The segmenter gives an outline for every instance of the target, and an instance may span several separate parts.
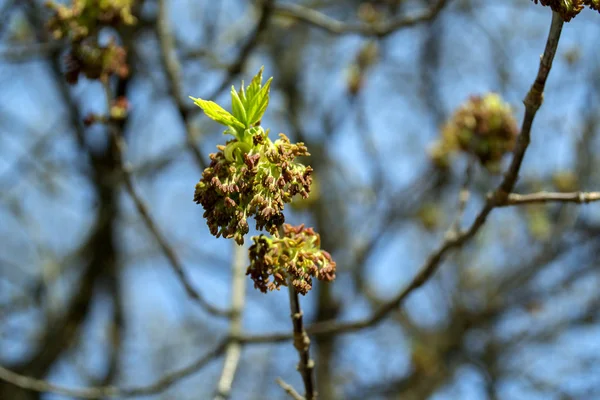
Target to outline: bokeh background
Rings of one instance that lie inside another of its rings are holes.
[[[323,247],[337,260],[337,280],[331,284],[318,283],[301,301],[307,324],[327,320],[351,321],[366,318],[405,286],[440,242],[455,219],[469,160],[458,154],[447,169],[434,166],[429,151],[447,117],[471,95],[495,91],[512,105],[517,122],[523,118],[522,101],[536,74],[551,19],[551,10],[527,0],[419,0],[263,2],[240,1],[144,0],[133,7],[138,23],[125,29],[105,29],[100,35],[115,38],[127,49],[129,77],[113,81],[131,106],[122,127],[127,146],[125,156],[136,188],[171,249],[176,253],[192,286],[219,310],[230,307],[234,266],[247,263],[231,241],[212,237],[203,219],[202,207],[193,203],[194,186],[216,145],[224,142],[223,128],[207,118],[186,96],[213,99],[229,108],[229,86],[247,81],[264,65],[266,76],[274,76],[270,106],[261,125],[307,144],[316,182],[311,198],[286,207],[287,221],[313,226],[321,235]],[[53,40],[43,26],[51,14],[41,1],[0,0],[0,365],[18,373],[68,387],[114,386],[126,388],[147,386],[211,353],[231,331],[230,319],[212,315],[191,300],[121,182],[105,125],[83,126],[86,114],[107,112],[102,84],[82,78],[76,86],[67,85],[63,75],[66,40]],[[436,275],[379,323],[353,332],[311,338],[320,399],[591,399],[600,397],[600,239],[600,216],[596,205],[545,204],[496,209],[476,237],[446,258]],[[598,151],[600,78],[599,14],[587,9],[565,26],[543,102],[532,130],[532,138],[516,192],[593,190],[600,188]],[[298,356],[290,341],[242,345],[230,399],[284,399],[288,396],[274,381],[279,376],[302,393],[302,381],[296,370]],[[291,332],[287,291],[261,294],[244,278],[242,335]],[[215,399],[225,350],[201,366],[137,399]],[[502,177],[476,166],[462,223],[469,224]],[[430,13],[430,17],[381,37],[353,32],[348,26]],[[0,399],[73,399],[59,394],[30,392],[0,381]],[[294,5],[341,22],[336,33],[294,15]]]

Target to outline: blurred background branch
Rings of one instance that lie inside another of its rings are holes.
[[[598,34],[598,13],[587,7],[571,20],[556,48],[561,20],[556,14],[544,58],[538,58],[548,34],[550,9],[529,1],[440,0],[171,2],[160,0],[124,2],[132,7],[102,16],[111,22],[92,32],[94,40],[78,42],[49,29],[56,14],[37,0],[0,0],[0,399],[19,400],[91,398],[264,399],[302,398],[303,377],[297,372],[287,293],[259,294],[246,275],[246,250],[210,236],[201,207],[193,203],[194,188],[218,143],[223,143],[222,128],[207,119],[187,96],[220,101],[231,84],[250,79],[263,64],[266,76],[274,76],[270,107],[260,125],[305,143],[312,155],[302,161],[316,170],[310,198],[295,200],[286,211],[287,222],[313,226],[339,266],[335,283],[317,285],[302,300],[304,327],[310,336],[315,389],[321,399],[434,399],[596,398],[598,391],[599,270],[598,115],[600,57],[591,38]],[[491,91],[509,106],[501,109],[523,123],[505,158],[477,131],[469,144],[451,129],[473,106],[477,122],[486,119]],[[118,54],[106,76],[80,66],[89,47]],[[135,23],[122,23],[130,10]]]

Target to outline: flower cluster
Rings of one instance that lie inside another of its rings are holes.
[[[71,41],[71,48],[65,59],[66,68],[65,77],[69,83],[76,84],[81,73],[89,79],[107,80],[111,75],[126,77],[129,71],[126,61],[127,54],[125,49],[112,40],[105,45],[99,45],[97,35],[102,27],[113,26],[131,25],[135,23],[135,18],[132,14],[132,7],[135,0],[72,0],[70,7],[50,1],[47,6],[54,11],[53,17],[48,21],[48,28],[56,39],[67,38]]]
[[[458,109],[442,128],[442,137],[432,150],[432,157],[437,164],[447,164],[449,155],[457,149],[476,156],[483,165],[490,170],[496,170],[503,156],[508,152],[512,151],[516,143],[518,128],[509,104],[503,102],[499,94],[489,93],[483,96],[473,96]]]
[[[536,5],[538,2],[543,6],[550,6],[552,10],[560,14],[563,19],[567,22],[577,15],[586,6],[590,7],[590,8],[595,10],[600,11],[600,0],[533,0]]]
[[[312,289],[312,277],[325,281],[332,281],[335,277],[335,263],[327,252],[320,249],[320,237],[311,228],[295,227],[284,223],[284,205],[291,202],[296,194],[307,200],[313,183],[312,168],[298,162],[296,158],[310,156],[303,143],[293,144],[283,133],[273,143],[260,123],[269,101],[270,79],[262,85],[262,68],[246,88],[243,82],[239,91],[232,87],[231,94],[231,113],[211,101],[191,97],[208,117],[228,127],[225,133],[234,137],[225,144],[217,146],[218,152],[210,155],[211,163],[205,170],[195,189],[194,201],[204,207],[204,214],[211,233],[217,237],[233,238],[240,245],[244,243],[244,235],[249,232],[248,217],[254,217],[257,230],[267,230],[273,237],[263,235],[252,237],[254,244],[249,248],[250,264],[246,272],[255,282],[255,287],[265,292],[289,285],[303,295]]]
[[[284,134],[280,134],[280,138],[273,143],[268,137],[268,133],[260,127],[251,128],[253,145],[244,152],[242,143],[236,139],[231,140],[224,146],[218,146],[219,152],[210,155],[211,163],[205,170],[201,180],[196,186],[194,200],[205,208],[204,216],[213,235],[234,238],[239,245],[244,243],[243,237],[249,230],[247,218],[254,215],[257,229],[266,229],[273,235],[284,222],[283,208],[285,203],[289,203],[294,195],[298,194],[307,199],[310,188],[312,168],[305,166],[294,161],[296,157],[309,155],[306,148],[302,143],[292,144]]]
[[[286,223],[283,227],[283,235],[279,238],[275,237],[270,238],[263,235],[252,237],[254,243],[250,248],[250,265],[246,271],[254,282],[255,287],[265,293],[290,284],[300,293],[304,295],[312,288],[312,278],[315,277],[322,281],[331,281],[335,279],[336,265],[328,252],[320,249],[320,236],[310,228],[306,228],[302,225],[296,228]]]
[[[105,81],[112,75],[116,75],[123,78],[127,76],[129,72],[129,68],[127,64],[127,54],[125,49],[111,40],[106,46],[100,46],[93,40],[87,40],[87,39],[72,46],[71,50],[65,57],[65,79],[71,84],[76,84],[81,74],[90,79],[98,79]]]
[[[224,145],[217,146],[219,151],[210,155],[211,161],[210,166],[204,170],[202,178],[196,186],[194,197],[195,202],[202,205],[205,210],[204,214],[211,233],[217,237],[234,238],[238,244],[244,244],[244,236],[249,230],[247,218],[254,215],[257,230],[266,229],[273,235],[284,222],[283,208],[297,193],[307,199],[310,190],[312,168],[297,162],[295,158],[310,155],[303,143],[292,144],[284,134],[280,134],[280,138],[272,143],[267,132],[259,124],[268,103],[270,80],[262,86],[262,69],[246,89],[242,86],[238,93],[232,88],[232,115],[213,102],[192,98],[205,112],[209,117],[229,127],[225,133],[235,137]]]
[[[135,18],[132,14],[131,10],[134,0],[72,0],[71,5],[68,6],[52,1],[47,2],[48,7],[54,11],[54,14],[48,23],[48,27],[56,39],[67,37],[74,41],[79,41],[96,33],[102,27],[107,26],[130,25],[135,24]]]

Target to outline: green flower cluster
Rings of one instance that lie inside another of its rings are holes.
[[[543,6],[550,6],[552,10],[560,14],[564,20],[564,21],[568,22],[574,17],[581,12],[585,5],[594,10],[600,11],[600,0],[533,0],[536,5],[538,2]]]
[[[268,104],[270,79],[262,86],[262,68],[245,90],[243,82],[239,92],[232,88],[232,115],[214,102],[192,98],[195,102],[212,119],[229,127],[224,133],[235,137],[224,145],[217,146],[219,151],[210,155],[211,165],[204,170],[202,178],[195,188],[194,201],[203,206],[205,217],[211,233],[217,237],[234,238],[238,244],[244,244],[244,236],[249,230],[247,218],[254,215],[257,230],[265,229],[274,235],[284,222],[283,208],[285,203],[291,202],[294,195],[298,194],[307,199],[310,190],[312,168],[296,162],[296,158],[310,155],[303,143],[292,144],[284,134],[280,134],[280,138],[274,142],[269,139],[268,134],[259,124]]]
[[[252,237],[254,244],[249,248],[250,264],[246,272],[254,282],[254,287],[265,293],[290,284],[300,293],[304,295],[312,288],[312,278],[315,277],[320,280],[329,282],[335,280],[336,265],[328,252],[320,249],[320,236],[311,228],[306,228],[302,225],[297,227],[287,224],[283,225],[283,236],[270,238],[263,235]]]
[[[494,93],[489,93],[483,96],[473,96],[456,110],[453,115],[442,128],[441,138],[432,150],[432,157],[438,165],[447,165],[449,156],[456,150],[461,150],[478,158],[482,165],[492,171],[496,171],[502,158],[507,152],[512,151],[516,143],[516,139],[519,131],[509,104],[505,103],[499,95]]]

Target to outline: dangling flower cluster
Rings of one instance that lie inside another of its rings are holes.
[[[204,214],[211,233],[217,237],[234,238],[238,244],[244,244],[244,236],[249,230],[247,218],[254,215],[257,230],[266,229],[273,235],[284,222],[283,208],[297,193],[307,199],[310,190],[312,168],[297,162],[295,158],[310,155],[303,143],[292,144],[284,134],[280,134],[280,138],[274,142],[269,139],[268,134],[259,124],[268,104],[269,97],[270,79],[262,86],[262,69],[245,90],[243,83],[239,92],[231,90],[233,115],[223,109],[214,102],[192,98],[195,102],[210,118],[229,127],[224,133],[233,135],[235,138],[217,147],[219,151],[210,155],[211,162],[195,189],[194,201],[204,207]]]
[[[273,142],[267,137],[268,133],[260,127],[253,127],[252,132],[253,146],[246,152],[242,151],[241,143],[237,139],[231,140],[224,146],[218,146],[219,152],[210,155],[211,163],[205,170],[201,180],[196,186],[194,200],[205,208],[204,216],[213,235],[234,238],[239,245],[244,243],[243,237],[249,230],[247,218],[251,216],[255,217],[257,229],[266,229],[273,235],[284,222],[283,208],[285,203],[289,203],[294,195],[298,194],[307,199],[310,188],[312,168],[295,162],[296,157],[309,155],[306,148],[302,143],[292,144],[284,134],[280,134],[280,139]]]
[[[549,6],[554,11],[560,14],[564,21],[568,22],[578,14],[586,6],[590,7],[590,8],[595,10],[600,11],[600,0],[533,0],[536,5],[538,2],[543,6]]]
[[[71,41],[71,48],[65,59],[66,68],[65,73],[66,80],[72,84],[77,83],[79,75],[83,74],[89,79],[99,79],[105,81],[112,75],[126,77],[129,71],[126,61],[126,50],[111,39],[107,45],[99,45],[97,35],[101,28],[111,26],[132,25],[136,21],[131,9],[135,0],[72,0],[70,6],[68,6],[50,1],[48,5],[55,13],[48,23],[47,27],[56,39],[67,38]]]
[[[442,136],[432,150],[432,159],[439,165],[446,165],[451,154],[457,149],[476,156],[485,167],[492,171],[496,171],[502,158],[507,152],[512,151],[516,143],[518,128],[509,104],[505,103],[498,94],[490,93],[483,96],[473,96],[458,109],[442,129]]]
[[[250,264],[246,272],[254,282],[254,286],[263,293],[277,289],[290,283],[299,293],[305,295],[312,287],[312,277],[328,282],[335,280],[336,265],[328,252],[320,249],[320,236],[310,228],[306,228],[302,225],[296,228],[286,223],[283,227],[283,235],[279,238],[275,237],[271,238],[261,235],[252,238],[254,244],[249,248]]]
[[[252,237],[254,244],[249,248],[250,264],[247,271],[258,289],[265,292],[290,284],[299,293],[306,294],[312,287],[312,278],[331,282],[335,277],[335,263],[327,252],[320,249],[320,237],[311,228],[295,227],[284,223],[283,205],[291,202],[293,197],[298,194],[304,199],[308,198],[312,182],[312,168],[295,161],[299,157],[310,156],[303,143],[292,144],[283,133],[273,143],[268,136],[269,131],[262,128],[260,122],[268,104],[271,79],[262,85],[262,68],[246,88],[243,82],[239,91],[231,90],[232,114],[211,101],[191,97],[208,117],[228,127],[224,133],[235,137],[225,144],[217,146],[218,152],[210,155],[211,163],[205,170],[195,189],[194,201],[204,207],[204,214],[211,233],[217,237],[233,238],[240,245],[244,243],[244,235],[249,232],[248,217],[255,217],[257,230],[267,229],[273,237],[263,235]]]

